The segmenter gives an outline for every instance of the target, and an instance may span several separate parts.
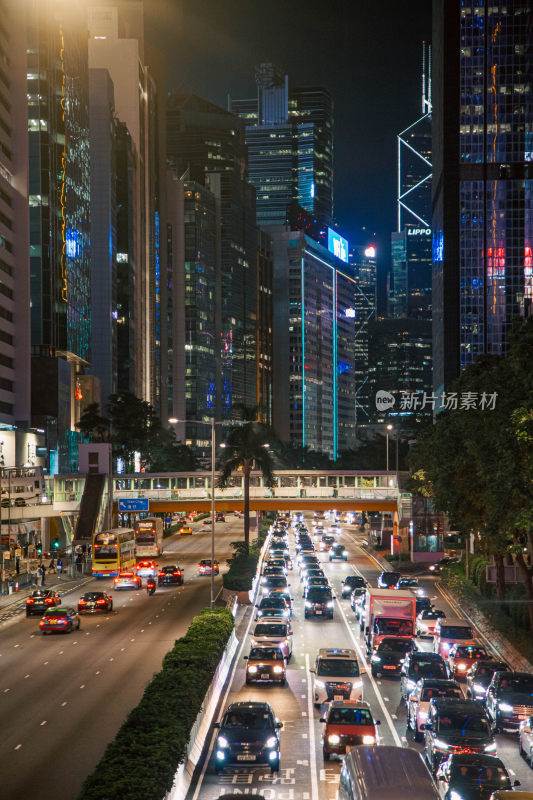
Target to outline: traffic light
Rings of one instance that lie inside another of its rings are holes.
[[[54,541],[53,545],[54,549],[58,549],[59,547],[59,540],[56,538]]]
[[[41,555],[42,553],[42,545],[40,544],[38,544],[36,549],[38,554]]]

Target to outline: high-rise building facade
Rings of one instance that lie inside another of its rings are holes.
[[[27,71],[29,162],[32,379],[32,417],[35,424],[47,429],[51,471],[69,472],[76,468],[78,435],[75,425],[79,412],[76,376],[89,363],[91,343],[89,222],[90,214],[88,80],[86,6],[82,1],[28,0]]]
[[[256,402],[256,281],[257,235],[255,217],[255,191],[246,178],[246,150],[243,122],[235,115],[191,93],[173,93],[167,99],[167,150],[170,163],[184,180],[194,181],[209,192],[215,200],[212,209],[205,212],[213,218],[215,208],[220,221],[219,249],[216,255],[218,265],[215,269],[215,286],[208,286],[206,281],[211,279],[213,263],[209,255],[208,273],[204,273],[206,299],[214,297],[216,359],[219,366],[215,378],[214,405],[217,419],[235,417],[235,407],[242,404],[252,408]],[[210,362],[210,343],[197,326],[199,344]],[[197,276],[191,266],[191,286],[196,285]],[[211,319],[209,314],[204,331],[210,333]],[[203,194],[200,204],[208,204],[207,195]],[[195,254],[191,252],[190,262],[194,265]],[[197,389],[206,396],[205,386]],[[210,373],[213,365],[209,363],[206,368]],[[190,236],[195,236],[192,222]]]
[[[356,422],[359,427],[370,423],[372,416],[369,359],[369,334],[371,323],[375,321],[377,314],[377,255],[375,245],[369,245],[361,246],[353,244],[349,252],[349,264],[353,272],[354,282],[353,312],[354,326],[354,365]]]
[[[434,0],[433,7],[433,263],[433,304],[434,386],[437,391],[445,390],[464,367],[482,353],[504,354],[513,317],[530,310],[533,293],[532,279],[533,263],[532,166],[533,117],[532,66],[533,10],[530,3],[515,0],[489,3],[479,0]]]
[[[296,203],[315,217],[323,228],[331,224],[333,212],[333,101],[328,91],[322,87],[290,88],[288,76],[272,63],[263,63],[256,69],[257,98],[242,100],[230,99],[230,109],[244,120],[246,127],[246,143],[248,147],[248,176],[257,193],[257,222],[262,227],[285,224],[291,203]]]
[[[26,57],[26,32],[23,8],[2,0],[0,8],[3,23],[0,27],[0,52],[3,56],[0,72],[0,427],[28,426],[30,418],[30,336],[29,249],[28,175]],[[0,453],[0,465],[10,465]]]
[[[274,270],[274,315],[273,338],[274,361],[273,398],[273,422],[275,430],[282,440],[325,453],[335,460],[341,451],[353,448],[355,443],[354,316],[353,311],[355,281],[347,264],[302,231],[280,228],[272,230]]]
[[[391,278],[387,300],[388,314],[393,317],[406,317],[431,321],[432,301],[432,242],[431,229],[406,225],[402,231],[391,233],[391,256],[392,263]]]

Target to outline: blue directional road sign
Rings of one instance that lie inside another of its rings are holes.
[[[138,498],[136,499],[119,499],[118,504],[118,508],[119,512],[149,512],[149,498],[142,499]]]

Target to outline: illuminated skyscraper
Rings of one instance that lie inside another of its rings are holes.
[[[32,416],[35,423],[47,428],[51,470],[72,471],[77,467],[77,443],[79,436],[74,427],[78,412],[76,374],[82,371],[90,360],[90,277],[89,222],[90,212],[87,38],[86,5],[80,0],[31,0],[28,4],[27,70],[29,158],[32,378]]]
[[[324,227],[331,224],[333,209],[333,101],[328,91],[320,87],[297,88],[289,86],[288,76],[272,63],[263,63],[256,69],[257,98],[243,100],[230,99],[230,109],[244,120],[246,127],[246,143],[248,147],[248,173],[257,195],[257,222],[262,227],[285,224],[290,204],[296,203],[316,218],[319,224]]]
[[[461,369],[482,353],[505,354],[512,318],[530,311],[533,294],[533,222],[532,201],[533,179],[533,104],[532,69],[533,11],[530,3],[517,0],[490,3],[481,0],[433,0],[433,24],[433,294],[434,387],[438,391],[448,388]]]
[[[349,264],[353,271],[354,287],[353,309],[354,313],[354,365],[356,418],[358,426],[368,424],[371,420],[372,415],[371,400],[369,354],[369,332],[377,314],[377,271],[376,248],[372,245],[361,246],[352,244],[349,254]]]

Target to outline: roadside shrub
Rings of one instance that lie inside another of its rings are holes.
[[[234,626],[232,613],[225,608],[206,609],[193,619],[185,636],[178,640],[163,660],[163,666],[148,685],[138,706],[131,711],[113,741],[108,746],[95,772],[85,780],[78,800],[102,800],[119,797],[123,800],[160,800],[171,789],[177,767],[185,760],[191,729],[202,706],[207,691],[212,680]]]

